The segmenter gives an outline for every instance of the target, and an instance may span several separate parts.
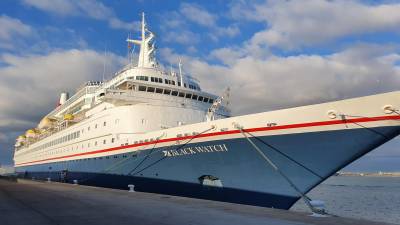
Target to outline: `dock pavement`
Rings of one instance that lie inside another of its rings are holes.
[[[338,217],[313,217],[305,213],[220,202],[140,192],[128,192],[128,190],[119,190],[68,184],[52,182],[43,182],[17,179],[13,181],[5,179],[0,179],[0,225],[70,225],[100,225],[104,224],[109,225],[126,225],[207,225],[258,225],[262,224],[275,225],[384,225],[388,223],[375,222]]]

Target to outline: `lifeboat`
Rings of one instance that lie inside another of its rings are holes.
[[[17,140],[16,138],[17,142],[24,142],[26,140],[26,136],[25,135],[22,135],[18,136]]]
[[[40,122],[38,125],[38,128],[42,130],[43,129],[47,129],[52,127],[54,122],[54,121],[47,117],[44,117]]]
[[[30,129],[26,131],[25,136],[28,138],[35,138],[37,134],[35,130],[34,129]]]
[[[65,114],[63,118],[65,118],[63,119],[69,121],[74,119],[74,116],[71,114]]]

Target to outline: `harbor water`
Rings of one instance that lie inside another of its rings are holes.
[[[338,216],[345,217],[370,220],[375,221],[400,224],[400,177],[380,177],[358,176],[333,176],[312,190],[312,191],[307,195],[313,199],[323,200],[325,202],[326,210],[330,213]],[[296,211],[306,211],[307,208],[301,199],[290,209]]]

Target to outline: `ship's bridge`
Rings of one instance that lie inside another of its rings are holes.
[[[162,68],[156,60],[155,36],[147,27],[143,13],[142,20],[142,25],[141,40],[126,39],[128,43],[140,46],[140,51],[134,63],[133,49],[129,58],[130,63],[121,70],[116,73],[112,79],[104,83],[96,92],[96,102],[107,101],[119,105],[130,105],[140,103],[147,103],[161,100],[164,101],[167,95],[169,101],[174,101],[181,102],[183,97],[185,100],[184,104],[188,106],[188,100],[195,105],[202,103],[202,108],[205,112],[218,96],[202,91],[198,80],[190,75],[183,73],[182,64],[179,60],[178,68],[174,69],[171,67],[169,71]],[[226,116],[230,113],[223,106],[220,108],[224,109]]]

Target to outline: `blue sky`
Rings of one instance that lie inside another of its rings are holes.
[[[400,1],[331,1],[315,0],[293,1],[240,0],[234,1],[167,1],[143,0],[131,1],[57,0],[0,0],[0,163],[11,164],[13,143],[17,135],[36,125],[43,115],[53,108],[61,91],[66,90],[73,92],[78,85],[87,79],[102,79],[104,61],[107,68],[106,79],[126,62],[127,45],[125,41],[128,35],[138,37],[140,13],[145,11],[150,29],[157,35],[157,57],[164,66],[175,65],[180,57],[183,61],[184,70],[201,80],[202,88],[218,94],[228,85],[232,90],[232,108],[235,115],[322,102],[395,90],[400,88]],[[400,140],[395,139],[350,166],[349,170],[400,170]]]

